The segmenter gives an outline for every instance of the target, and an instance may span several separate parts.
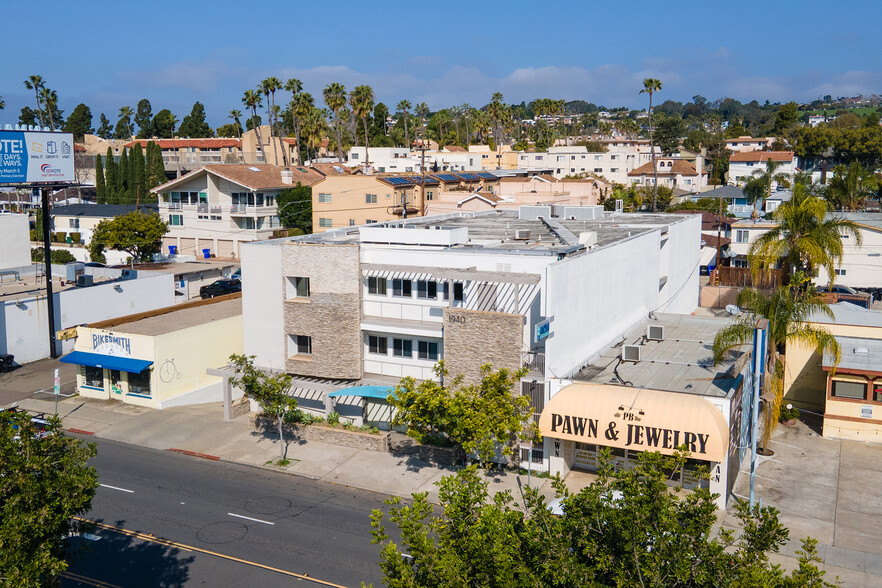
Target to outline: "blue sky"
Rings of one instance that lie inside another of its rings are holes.
[[[223,124],[230,109],[241,108],[241,93],[271,74],[284,80],[296,76],[320,102],[321,89],[329,82],[372,85],[377,99],[393,107],[401,98],[426,102],[434,109],[465,103],[481,107],[494,91],[502,91],[508,103],[542,97],[585,100],[610,106],[642,107],[647,100],[638,94],[643,77],[660,78],[664,88],[656,98],[686,101],[698,93],[712,100],[726,95],[740,100],[805,101],[825,95],[882,94],[882,1],[862,0],[844,4],[812,1],[730,2],[605,2],[560,0],[556,2],[486,1],[275,2],[190,1],[112,2],[53,0],[37,4],[28,1],[8,2],[3,9],[3,65],[0,69],[0,92],[8,106],[0,115],[0,123],[16,122],[21,106],[35,104],[21,81],[38,73],[58,92],[61,107],[68,114],[79,101],[91,106],[95,122],[102,111],[115,123],[118,108],[148,97],[155,112],[166,107],[182,118],[197,99],[205,105],[210,124]]]

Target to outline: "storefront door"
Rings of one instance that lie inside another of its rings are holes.
[[[118,397],[122,396],[122,387],[121,372],[118,370],[108,370],[110,373],[111,397]]]

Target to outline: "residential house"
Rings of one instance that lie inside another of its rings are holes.
[[[139,211],[146,214],[158,212],[158,205],[154,203],[146,203],[139,206],[133,205],[101,204],[76,204],[53,207],[51,211],[52,219],[52,231],[58,233],[64,233],[70,238],[72,234],[79,233],[80,239],[74,242],[89,245],[93,233],[98,224],[104,220],[109,220],[132,212]]]
[[[722,185],[706,191],[695,194],[691,197],[691,202],[696,202],[701,199],[723,199],[725,200],[729,215],[739,218],[746,218],[752,215],[755,208],[753,204],[749,203],[747,196],[744,194],[742,188],[736,186]]]
[[[153,143],[159,146],[166,171],[172,178],[207,165],[232,164],[245,163],[242,152],[240,139],[234,138],[184,138],[176,137],[171,139],[137,139],[127,143],[123,146],[131,150],[136,144],[146,151],[147,143]]]
[[[683,159],[672,157],[656,157],[654,168],[651,161],[635,169],[627,174],[630,183],[646,186],[652,186],[657,176],[659,185],[673,189],[677,188],[690,192],[697,193],[707,185],[707,172],[698,170],[694,165]]]
[[[796,158],[792,151],[751,151],[734,153],[730,157],[727,179],[730,184],[741,186],[757,171],[764,171],[769,160],[775,161],[780,164],[774,174],[783,174],[789,177],[791,184],[794,177],[799,171]],[[777,186],[777,182],[773,181],[772,186],[773,191]]]
[[[734,153],[761,151],[770,149],[775,140],[773,137],[761,137],[755,138],[747,136],[740,136],[736,138],[727,139],[725,147]]]
[[[317,172],[301,167],[283,168],[271,165],[251,165],[230,164],[226,165],[209,165],[157,187],[153,190],[160,195],[159,214],[169,225],[169,231],[163,239],[163,249],[180,254],[202,256],[205,251],[223,258],[238,258],[240,243],[272,238],[273,232],[281,228],[276,200],[278,193],[299,183],[310,187],[324,177]]]

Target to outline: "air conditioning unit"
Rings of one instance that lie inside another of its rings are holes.
[[[641,347],[638,345],[622,345],[621,359],[622,361],[639,362],[640,358]]]
[[[518,229],[515,233],[515,240],[529,241],[531,237],[530,229]]]
[[[647,330],[647,334],[646,336],[647,340],[656,341],[664,341],[664,326],[658,325],[649,325]]]
[[[76,283],[76,287],[85,287],[93,285],[93,276],[89,274],[82,274],[77,276]]]

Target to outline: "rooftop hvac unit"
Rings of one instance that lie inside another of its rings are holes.
[[[622,345],[621,359],[622,361],[639,362],[641,349],[639,345]]]
[[[529,241],[531,237],[530,229],[519,229],[515,231],[515,240]]]
[[[664,341],[664,326],[658,325],[649,325],[647,331],[647,340],[658,341]]]
[[[93,285],[93,276],[89,274],[82,274],[77,276],[76,283],[76,287],[85,287]]]

